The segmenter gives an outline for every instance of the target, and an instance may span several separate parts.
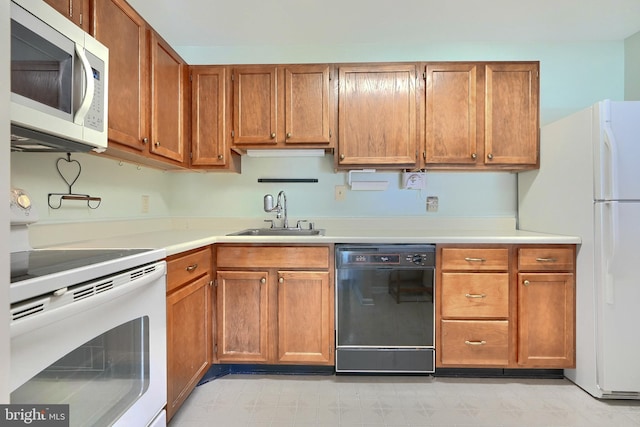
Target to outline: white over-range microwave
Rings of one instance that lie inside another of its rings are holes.
[[[11,0],[11,103],[10,107],[12,151],[24,151],[53,152],[103,151],[107,148],[108,86],[108,49],[43,1],[25,0]]]

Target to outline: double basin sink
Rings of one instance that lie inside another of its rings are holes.
[[[285,228],[251,228],[228,234],[226,236],[306,236],[319,236],[324,235],[325,230],[321,229]]]

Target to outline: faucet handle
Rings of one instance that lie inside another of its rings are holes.
[[[269,219],[265,220],[262,221],[266,222],[270,223],[270,227],[268,228],[274,228],[274,221]]]
[[[298,220],[296,224],[296,228],[299,229],[303,228],[301,227],[301,223],[305,222],[309,222],[306,220]]]

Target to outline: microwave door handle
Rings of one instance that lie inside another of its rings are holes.
[[[74,123],[81,125],[83,124],[85,117],[88,112],[94,97],[94,82],[92,68],[87,57],[84,52],[83,48],[77,44],[75,46],[75,51],[81,62],[82,67],[84,71],[86,86],[84,96],[80,105],[74,116]]]

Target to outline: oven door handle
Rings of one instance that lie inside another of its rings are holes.
[[[57,308],[19,320],[10,323],[10,336],[13,338],[37,329],[44,326],[48,326],[63,319],[91,309],[101,304],[148,286],[161,279],[166,275],[166,268],[164,263],[158,265],[154,271],[132,280],[126,284],[118,286],[111,290],[94,295],[90,297],[75,301],[71,301],[67,304]],[[71,299],[72,295],[63,295],[58,297],[51,295],[47,299],[67,297]]]

